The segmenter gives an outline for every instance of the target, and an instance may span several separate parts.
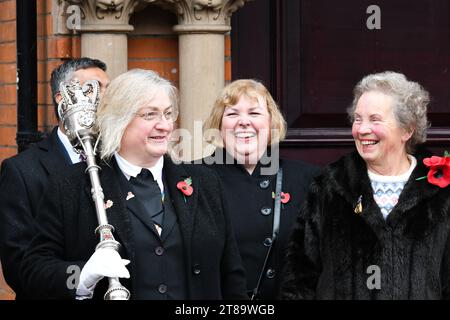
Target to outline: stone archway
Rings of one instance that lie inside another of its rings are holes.
[[[179,23],[172,28],[179,35],[180,97],[180,127],[190,132],[192,145],[191,154],[187,149],[182,158],[186,160],[199,158],[203,155],[199,123],[207,117],[217,95],[224,85],[224,35],[231,30],[230,21],[231,15],[249,0],[67,0],[63,1],[58,0],[59,15],[66,18],[58,22],[61,30],[65,27],[61,22],[67,22],[74,13],[70,9],[79,11],[79,24],[76,23],[75,16],[73,25],[77,31],[81,33],[81,51],[82,55],[101,59],[107,63],[111,79],[127,70],[127,33],[133,30],[133,26],[129,24],[129,19],[132,14],[150,4],[171,10],[177,17]]]

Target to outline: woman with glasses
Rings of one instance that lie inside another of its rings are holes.
[[[177,165],[166,155],[170,138],[178,112],[176,88],[167,80],[150,71],[135,69],[121,75],[113,80],[104,95],[97,112],[97,126],[102,138],[100,157],[100,182],[103,188],[105,207],[109,221],[115,228],[114,236],[123,245],[120,254],[111,249],[95,249],[99,239],[93,234],[97,225],[96,212],[91,197],[89,180],[85,174],[86,164],[79,164],[52,179],[39,209],[39,220],[41,227],[25,257],[22,270],[25,286],[29,293],[39,298],[69,298],[85,299],[103,297],[107,282],[105,277],[120,277],[123,285],[130,290],[132,299],[233,299],[246,298],[244,273],[228,215],[222,197],[223,191],[217,175],[208,168],[186,164]]]
[[[213,155],[203,160],[219,174],[224,186],[225,197],[229,203],[231,218],[247,277],[247,287],[249,296],[259,299],[273,299],[278,297],[281,276],[287,239],[309,185],[318,168],[300,161],[279,159],[278,144],[284,138],[286,131],[286,123],[278,107],[267,89],[258,81],[242,78],[227,85],[220,94],[205,125],[205,136],[217,146]],[[277,206],[277,193],[281,194]],[[277,192],[277,184],[280,190]]]

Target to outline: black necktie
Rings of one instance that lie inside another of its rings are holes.
[[[158,183],[154,180],[151,172],[147,169],[142,169],[140,173],[135,177],[137,178],[131,177],[129,182],[133,185],[133,190],[137,199],[142,203],[147,213],[149,213],[153,222],[161,228],[163,223],[163,214],[164,212],[162,203],[161,190],[158,185]]]

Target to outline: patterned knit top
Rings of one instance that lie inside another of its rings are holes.
[[[409,169],[404,173],[400,175],[396,176],[389,176],[379,175],[368,170],[369,179],[370,179],[372,187],[374,194],[374,199],[381,211],[385,220],[387,217],[398,202],[401,193],[412,172],[417,164],[417,160],[413,156],[409,155],[408,156],[411,164]]]

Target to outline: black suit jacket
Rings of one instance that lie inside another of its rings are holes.
[[[16,299],[24,298],[24,293],[21,288],[19,273],[24,252],[36,231],[35,220],[38,205],[48,180],[49,174],[63,169],[71,165],[67,153],[57,135],[57,128],[54,128],[51,134],[45,139],[21,153],[11,158],[4,160],[1,167],[0,188],[0,258],[3,268],[4,275],[6,280],[16,293]]]
[[[219,177],[211,170],[200,166],[184,164],[176,165],[166,157],[163,172],[170,194],[177,216],[183,240],[186,277],[188,286],[187,291],[189,299],[228,299],[245,298],[245,276],[229,219],[226,205],[222,196],[223,192]],[[72,166],[63,176],[54,177],[49,184],[40,207],[38,218],[40,229],[25,256],[21,273],[27,290],[38,298],[74,298],[76,289],[68,289],[67,282],[69,276],[68,269],[75,264],[81,269],[94,251],[99,239],[94,234],[94,230],[98,224],[94,207],[90,192],[90,181],[84,173],[85,163]],[[109,221],[115,228],[115,237],[123,246],[122,257],[131,260],[130,273],[133,278],[133,262],[136,254],[132,236],[133,232],[127,207],[126,194],[121,191],[116,171],[109,164],[101,163],[100,180],[103,188],[105,202],[111,199],[112,206],[106,210]],[[182,193],[176,188],[176,184],[188,177],[192,177],[193,194],[184,200]],[[96,289],[96,296],[104,294],[101,283]],[[131,280],[122,281],[133,293]]]

